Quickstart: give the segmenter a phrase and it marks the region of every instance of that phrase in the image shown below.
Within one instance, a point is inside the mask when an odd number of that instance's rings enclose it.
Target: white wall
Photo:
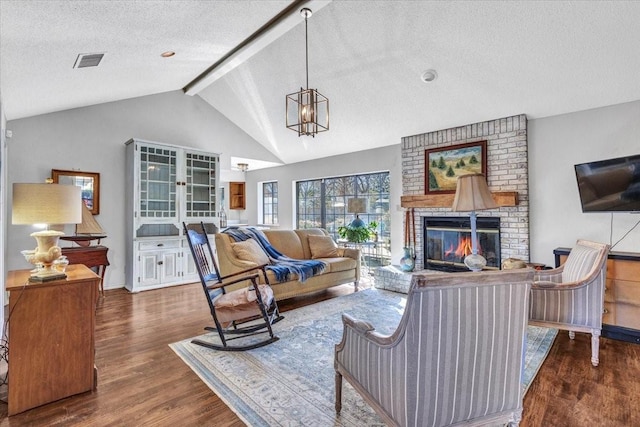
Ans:
[[[614,243],[640,220],[640,214],[618,213],[582,213],[574,170],[574,164],[636,154],[640,154],[640,101],[628,103],[529,121],[529,163],[531,254],[532,261],[553,265],[553,249],[557,247],[571,247],[579,237],[606,243]],[[640,252],[640,225],[612,250]],[[609,227],[613,216],[613,228]]]
[[[6,131],[6,120],[3,108],[2,99],[0,94],[0,246],[4,249],[0,255],[0,276],[3,284],[0,288],[0,334],[2,334],[4,327],[4,316],[5,294],[4,290],[6,281],[6,270],[7,252],[4,248],[6,248],[6,241],[7,223],[6,219],[7,205],[7,166]]]
[[[10,121],[6,125],[14,134],[8,142],[8,193],[13,182],[44,182],[53,169],[78,170],[101,173],[101,214],[95,217],[109,235],[102,243],[109,248],[109,259],[111,264],[106,273],[106,288],[120,287],[124,285],[125,241],[125,211],[123,198],[125,193],[125,142],[132,137],[201,149],[221,154],[222,168],[230,169],[230,156],[253,157],[279,162],[277,158],[200,98],[185,95],[180,91],[165,93]],[[29,226],[9,225],[7,248],[8,270],[30,268],[20,254],[20,250],[35,248],[35,240],[28,235],[33,231]],[[10,222],[10,208],[6,217]]]
[[[279,228],[295,228],[294,210],[295,202],[295,182],[301,180],[384,171],[390,171],[391,187],[390,191],[391,239],[392,263],[398,263],[402,255],[403,215],[400,205],[400,198],[402,191],[402,166],[399,140],[398,144],[349,154],[324,158],[312,161],[303,162],[277,167],[246,172],[247,194],[247,210],[246,215],[251,225],[262,221],[257,217],[258,183],[265,181],[278,181]],[[321,137],[316,142],[321,144]]]

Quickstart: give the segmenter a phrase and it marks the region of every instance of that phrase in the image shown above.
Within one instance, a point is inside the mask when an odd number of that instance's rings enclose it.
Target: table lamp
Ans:
[[[366,212],[366,198],[349,198],[347,206],[347,213],[351,213],[355,214],[355,218],[350,224],[351,227],[364,227],[365,223],[359,218],[358,214]]]
[[[486,264],[486,259],[478,253],[476,222],[477,215],[475,211],[480,210],[493,209],[499,207],[497,206],[488,187],[486,179],[483,174],[469,174],[458,177],[457,182],[457,186],[454,201],[452,207],[452,211],[471,211],[470,217],[472,245],[472,253],[465,257],[464,262],[467,267],[473,271],[480,271]]]
[[[57,246],[59,237],[65,233],[49,229],[51,225],[64,224],[76,224],[82,222],[81,188],[73,185],[13,183],[12,224],[44,224],[47,229],[30,234],[37,240],[37,249],[27,257],[28,261],[34,264],[41,264],[45,266],[32,275],[33,281],[41,281],[54,280],[66,277],[64,273],[59,272],[52,268],[53,262],[61,256],[61,249]]]

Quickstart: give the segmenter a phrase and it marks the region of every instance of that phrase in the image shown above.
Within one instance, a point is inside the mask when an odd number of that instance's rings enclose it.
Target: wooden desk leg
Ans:
[[[103,298],[104,296],[104,278],[106,271],[106,266],[100,266],[98,267],[100,278],[101,276],[100,285],[100,294]]]

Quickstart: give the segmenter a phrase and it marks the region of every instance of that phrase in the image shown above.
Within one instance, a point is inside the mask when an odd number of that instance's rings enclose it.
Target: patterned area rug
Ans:
[[[334,371],[333,367],[334,347],[342,337],[341,313],[345,312],[372,323],[380,333],[389,334],[394,331],[404,310],[406,295],[382,290],[369,289],[283,313],[285,319],[273,326],[280,340],[264,347],[244,352],[220,352],[189,343],[190,339],[169,345],[183,360],[248,426],[384,426],[381,420],[345,380],[343,387],[343,403],[340,417],[335,417],[334,400]],[[552,329],[529,327],[523,387],[526,391],[548,353],[557,331]],[[207,334],[198,338],[213,341],[218,341],[217,334]]]

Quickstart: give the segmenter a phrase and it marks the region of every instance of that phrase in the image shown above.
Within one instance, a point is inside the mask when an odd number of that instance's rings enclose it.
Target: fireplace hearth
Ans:
[[[469,271],[464,262],[464,258],[471,253],[471,230],[469,217],[436,217],[428,216],[423,218],[424,265],[426,269],[455,272]],[[478,252],[487,259],[487,264],[485,268],[499,270],[501,265],[500,246],[500,217],[477,217]]]

